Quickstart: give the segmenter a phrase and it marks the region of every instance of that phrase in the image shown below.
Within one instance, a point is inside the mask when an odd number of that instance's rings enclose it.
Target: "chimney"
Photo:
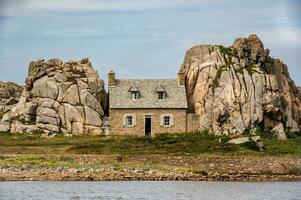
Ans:
[[[115,87],[116,85],[115,73],[112,69],[108,74],[108,83],[109,87]]]
[[[178,76],[177,81],[178,79],[178,85],[181,86],[185,86],[185,74],[183,70],[181,68],[179,72],[178,71]]]

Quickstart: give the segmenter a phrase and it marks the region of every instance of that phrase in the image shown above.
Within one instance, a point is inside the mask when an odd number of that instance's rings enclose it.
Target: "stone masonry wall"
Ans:
[[[186,132],[186,109],[110,109],[110,119],[111,133],[118,135],[134,135],[143,136],[145,135],[144,130],[144,121],[146,115],[152,115],[152,136],[160,133],[175,132]],[[168,127],[160,126],[160,116],[165,114],[170,114],[174,116],[174,124],[172,127]],[[123,122],[123,117],[128,114],[135,114],[136,118],[136,126],[130,127],[124,127]]]
[[[200,117],[198,114],[189,113],[187,116],[187,132],[194,132],[199,131],[199,127]]]

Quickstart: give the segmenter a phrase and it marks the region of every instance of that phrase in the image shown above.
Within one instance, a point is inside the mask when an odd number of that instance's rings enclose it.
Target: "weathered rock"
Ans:
[[[106,100],[107,96],[104,87],[103,81],[99,79],[98,73],[93,69],[91,64],[87,58],[80,61],[63,62],[57,59],[51,59],[46,62],[42,60],[30,63],[28,76],[26,80],[25,88],[21,96],[19,101],[4,118],[6,122],[11,123],[10,132],[24,132],[41,131],[47,134],[63,133],[66,134],[75,134],[94,133],[96,129],[102,131],[102,118],[104,114],[104,106],[106,106]],[[8,128],[3,126],[4,129]]]
[[[22,92],[22,87],[14,83],[10,82],[4,82],[0,81],[0,121],[2,117],[2,116],[10,110],[12,106],[18,102]]]
[[[249,137],[240,137],[242,138],[237,138],[229,140],[229,143],[232,144],[241,144],[251,141]]]
[[[254,136],[252,137],[241,137],[229,140],[230,141],[227,143],[233,144],[244,144],[244,143],[252,141],[256,143],[256,145],[261,152],[262,150],[263,152],[264,148],[263,142],[260,136]]]
[[[10,129],[10,122],[0,122],[0,132],[8,132]]]
[[[33,133],[39,131],[39,128],[35,125],[22,124],[21,122],[17,121],[13,121],[11,124],[10,128],[10,132],[15,133]]]
[[[31,91],[31,94],[36,97],[46,98],[57,99],[58,93],[58,86],[54,78],[50,78],[46,76],[36,80],[33,84],[33,87]]]
[[[62,102],[70,103],[70,104],[74,105],[74,106],[79,104],[80,103],[79,94],[78,86],[74,84],[70,86],[64,93],[64,95],[62,99]]]
[[[99,127],[102,125],[102,121],[100,116],[97,112],[90,108],[85,106],[84,108],[86,116],[86,122],[85,122],[87,125]]]
[[[301,100],[299,91],[290,77],[286,65],[279,60],[269,57],[269,50],[264,48],[263,44],[256,35],[251,35],[247,38],[242,38],[236,39],[233,45],[227,48],[215,45],[202,45],[193,47],[187,52],[181,69],[186,73],[186,86],[189,109],[189,112],[195,113],[200,115],[200,130],[208,129],[212,134],[239,134],[257,127],[270,131],[279,124],[282,124],[284,129],[295,131],[299,130],[298,124],[301,124]],[[283,131],[277,128],[277,131]]]
[[[274,127],[271,131],[276,133],[279,140],[285,140],[287,139],[284,128],[282,123],[279,123],[278,125]]]

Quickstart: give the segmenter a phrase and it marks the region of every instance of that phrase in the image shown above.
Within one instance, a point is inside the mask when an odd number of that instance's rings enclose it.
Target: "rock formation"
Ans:
[[[103,81],[99,79],[98,73],[93,69],[91,64],[88,59],[83,59],[79,61],[70,61],[65,63],[57,59],[51,59],[46,62],[42,60],[30,63],[28,73],[23,92],[18,103],[14,105],[10,112],[5,114],[2,119],[1,126],[2,132],[6,129],[12,132],[32,132],[39,131],[49,133],[80,134],[91,133],[98,134],[102,134],[102,118],[104,114],[104,109],[106,105],[106,94]]]
[[[22,92],[22,87],[14,83],[10,82],[4,82],[0,81],[0,121],[4,113],[8,112],[11,109],[12,105],[16,104],[18,102]]]
[[[261,128],[267,131],[273,131],[277,132],[280,138],[285,139],[285,134],[283,130],[298,131],[301,120],[301,105],[300,92],[291,79],[286,65],[278,59],[271,58],[269,55],[269,49],[264,49],[264,45],[256,35],[251,35],[247,38],[240,38],[236,39],[233,45],[227,48],[215,45],[203,45],[195,46],[188,50],[181,68],[186,74],[186,85],[189,111],[200,115],[200,125],[201,129],[207,129],[215,134],[239,134],[248,130],[252,131],[256,128]]]

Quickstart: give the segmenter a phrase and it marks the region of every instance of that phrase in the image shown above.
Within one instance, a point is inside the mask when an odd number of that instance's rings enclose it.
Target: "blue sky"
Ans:
[[[38,59],[47,59],[56,57],[66,61],[71,59],[76,60],[81,58],[88,57],[103,79],[107,79],[106,75],[109,70],[114,69],[118,78],[136,78],[175,77],[178,70],[183,61],[185,53],[192,45],[203,44],[221,44],[227,46],[232,44],[235,38],[248,36],[249,34],[256,33],[271,51],[271,55],[284,61],[288,66],[290,72],[297,85],[301,85],[300,55],[301,49],[301,1],[295,0],[228,0],[222,1],[216,0],[103,0],[0,0],[0,80],[8,80],[23,84],[26,76],[29,62]]]

